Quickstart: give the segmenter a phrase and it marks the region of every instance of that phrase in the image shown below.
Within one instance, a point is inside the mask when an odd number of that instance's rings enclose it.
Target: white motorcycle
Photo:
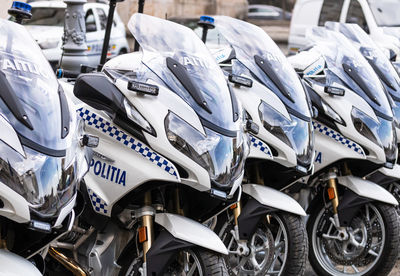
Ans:
[[[32,264],[33,262],[42,273],[44,269],[43,257],[49,252],[53,253],[53,249],[48,246],[51,241],[58,238],[71,229],[75,216],[73,208],[77,198],[77,185],[88,170],[90,157],[84,146],[93,138],[83,134],[83,123],[76,114],[73,104],[68,101],[51,68],[37,44],[22,25],[1,19],[0,24],[0,174],[0,275],[41,275]]]
[[[372,40],[369,35],[362,30],[362,28],[355,24],[348,24],[333,22],[327,22],[325,27],[331,30],[338,31],[348,38],[366,59],[380,79],[387,92],[391,102],[394,117],[393,117],[396,130],[396,136],[400,138],[400,78],[392,63]],[[399,160],[389,160],[391,161],[386,163],[386,166],[372,173],[368,176],[368,180],[381,185],[390,191],[399,203],[400,201],[400,184],[398,183],[400,179],[400,165],[398,164]],[[400,143],[398,139],[396,143]]]
[[[383,86],[373,69],[348,39],[341,34],[321,27],[315,27],[308,32],[307,37],[315,46],[290,58],[293,65],[308,83],[308,91],[313,105],[318,111],[318,117],[314,121],[316,157],[314,161],[315,171],[314,175],[306,179],[310,193],[307,200],[310,217],[307,223],[310,251],[310,262],[316,272],[322,275],[387,275],[393,267],[397,259],[399,244],[399,224],[395,207],[398,203],[390,193],[380,186],[363,178],[381,167],[393,165],[397,155],[397,144],[391,107]]]
[[[255,124],[262,126],[257,133],[252,134],[250,154],[246,162],[244,183],[253,183],[258,184],[243,184],[244,190],[253,187],[269,191],[261,197],[270,208],[258,213],[263,214],[263,219],[258,218],[253,225],[250,219],[254,215],[249,211],[254,204],[243,195],[241,201],[240,217],[236,218],[237,208],[233,209],[233,215],[229,216],[233,221],[228,221],[221,227],[220,234],[231,253],[227,259],[227,263],[233,274],[275,275],[304,275],[308,252],[308,241],[302,217],[306,214],[295,200],[279,191],[299,178],[312,172],[314,151],[310,107],[307,101],[305,90],[298,76],[278,47],[262,29],[252,24],[226,16],[215,16],[215,28],[228,46],[208,43],[220,65],[224,70],[228,79],[234,85],[233,92],[246,111],[248,116]],[[238,227],[239,235],[230,234],[232,227]],[[250,230],[250,234],[242,235]]]
[[[86,104],[81,103],[78,112],[86,123],[88,133],[99,135],[100,142],[90,166],[90,171],[81,187],[87,205],[70,235],[53,244],[84,270],[92,275],[226,275],[226,267],[221,254],[228,254],[227,249],[217,235],[209,229],[213,217],[240,199],[245,159],[249,151],[249,140],[244,128],[246,124],[241,107],[235,100],[221,70],[205,46],[190,29],[168,21],[141,14],[134,14],[129,22],[128,27],[141,47],[141,51],[116,57],[105,64],[102,73],[81,74],[74,86],[74,95]],[[207,227],[198,222],[207,222]],[[69,265],[70,270],[77,271]]]

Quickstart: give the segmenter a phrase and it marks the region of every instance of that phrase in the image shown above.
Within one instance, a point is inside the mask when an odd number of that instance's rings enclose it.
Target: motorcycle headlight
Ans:
[[[351,112],[351,116],[354,126],[358,132],[376,144],[384,149],[386,156],[387,161],[395,161],[397,154],[397,147],[396,143],[397,139],[393,122],[382,118],[378,116],[378,122],[357,108],[353,107]]]
[[[77,163],[73,162],[67,166],[65,157],[56,157],[48,156],[25,147],[26,158],[14,152],[6,145],[0,141],[0,181],[22,196],[29,204],[30,210],[41,218],[47,218],[52,219],[58,216],[60,210],[67,204],[68,204],[75,194],[77,178],[76,176],[77,168]]]
[[[245,160],[249,151],[249,140],[246,134],[238,130],[235,137],[229,137],[216,132],[208,128],[204,128],[206,136],[204,135],[175,114],[170,111],[165,120],[165,127],[168,140],[174,147],[208,171],[213,184],[222,189],[227,189],[231,188],[235,180],[243,173]]]
[[[294,150],[301,165],[310,165],[312,162],[312,158],[314,145],[313,140],[314,139],[311,121],[305,121],[293,115],[290,115],[290,120],[288,119],[275,109],[273,107],[262,101],[259,107],[259,116],[266,130],[268,131],[278,138]]]

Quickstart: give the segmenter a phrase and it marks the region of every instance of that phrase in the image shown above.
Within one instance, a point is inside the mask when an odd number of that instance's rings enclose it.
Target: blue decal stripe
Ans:
[[[251,135],[250,134],[251,140],[251,146],[256,148],[263,152],[264,153],[268,155],[272,158],[273,156],[271,152],[269,147],[265,143]]]
[[[175,167],[168,161],[166,159],[150,149],[139,141],[130,136],[114,126],[104,119],[96,114],[84,108],[78,109],[78,113],[88,125],[91,125],[105,133],[114,138],[121,143],[130,148],[134,150],[153,163],[170,174],[178,178]]]
[[[90,189],[87,189],[94,209],[98,212],[103,212],[101,213],[107,214],[108,212],[108,206],[103,199],[102,199]]]
[[[313,121],[313,126],[315,130],[326,135],[345,146],[364,156],[365,156],[364,150],[356,143],[346,138],[339,133],[317,122]]]

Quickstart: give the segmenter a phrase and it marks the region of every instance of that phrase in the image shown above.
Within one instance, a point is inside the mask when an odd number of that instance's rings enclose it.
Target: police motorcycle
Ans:
[[[267,192],[261,198],[270,208],[257,211],[263,214],[263,219],[257,219],[250,235],[245,235],[251,225],[242,223],[255,209],[254,200],[243,195],[241,200],[234,209],[224,214],[227,218],[217,231],[227,246],[230,253],[226,263],[233,274],[242,275],[304,275],[308,251],[308,242],[304,224],[301,216],[305,216],[305,212],[295,200],[279,191],[300,177],[311,173],[314,154],[310,107],[307,101],[305,90],[298,76],[278,47],[262,29],[252,24],[226,16],[215,16],[215,31],[221,36],[218,44],[210,39],[206,41],[229,81],[233,84],[233,93],[242,104],[248,116],[255,124],[260,126],[259,131],[251,136],[250,153],[246,161],[243,190],[256,188]]]
[[[215,221],[213,217],[240,199],[245,159],[249,151],[249,140],[242,108],[233,96],[221,70],[203,43],[190,29],[172,22],[141,14],[134,14],[127,26],[141,47],[140,51],[116,57],[107,62],[100,73],[81,74],[74,84],[73,93],[79,106],[78,113],[86,123],[86,131],[100,138],[89,171],[81,185],[81,191],[85,198],[86,206],[70,235],[56,242],[54,246],[80,266],[84,272],[97,275],[227,275],[226,266],[221,254],[228,254],[226,246],[211,229]]]
[[[44,258],[48,252],[54,253],[49,243],[63,235],[72,228],[75,216],[74,208],[77,196],[77,185],[89,168],[90,157],[84,140],[93,140],[83,134],[84,123],[77,115],[72,103],[67,99],[52,70],[37,44],[22,25],[1,19],[0,24],[0,167],[0,275],[42,275],[44,268]],[[14,3],[12,11],[18,14],[20,9],[28,14],[26,3]]]
[[[386,189],[364,178],[381,167],[391,168],[396,161],[397,153],[396,137],[392,110],[383,85],[374,70],[346,37],[340,33],[331,31],[322,27],[316,27],[308,30],[307,37],[314,45],[309,49],[289,58],[293,66],[306,80],[310,99],[318,112],[317,118],[313,121],[316,155],[314,162],[315,172],[307,181],[310,193],[307,210],[310,214],[307,224],[309,239],[309,260],[315,271],[321,275],[388,275],[397,260],[399,241],[399,222],[396,212],[397,201]]]
[[[393,117],[396,130],[396,136],[400,138],[400,78],[392,63],[387,59],[385,55],[368,35],[357,24],[348,24],[333,22],[327,22],[325,25],[328,29],[339,32],[346,36],[365,58],[374,70],[381,81],[390,98],[394,117]],[[400,180],[400,166],[397,159],[397,162],[393,163],[393,168],[390,168],[390,162],[388,168],[384,167],[373,173],[368,176],[368,179],[383,186],[391,192],[398,201],[400,201],[400,184],[396,182]]]

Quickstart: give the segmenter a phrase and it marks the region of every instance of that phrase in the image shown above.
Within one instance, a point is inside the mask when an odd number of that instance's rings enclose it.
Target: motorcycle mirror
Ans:
[[[330,86],[325,86],[324,91],[325,93],[335,96],[344,96],[345,94],[345,90],[341,88]]]
[[[312,116],[315,120],[317,118],[319,113],[318,114],[318,109],[314,106],[312,106]]]
[[[90,106],[96,109],[105,111],[111,114],[115,114],[118,110],[125,110],[124,103],[123,105],[124,96],[113,83],[108,80],[106,76],[102,73],[88,73],[86,74],[80,74],[76,81],[73,92],[76,97]]]
[[[256,135],[259,133],[259,126],[251,120],[249,118],[246,123],[246,131],[247,131]]]
[[[86,134],[82,136],[80,140],[81,146],[86,146],[92,148],[96,148],[98,146],[99,142],[99,137],[92,135]]]
[[[229,74],[228,80],[236,85],[241,86],[250,87],[248,88],[252,87],[253,81],[251,79],[244,77],[232,74]]]

